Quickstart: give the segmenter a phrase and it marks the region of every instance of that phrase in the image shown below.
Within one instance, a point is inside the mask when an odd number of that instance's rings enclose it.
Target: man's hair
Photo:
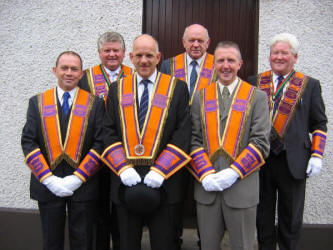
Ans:
[[[157,50],[156,52],[158,53],[159,51],[159,46],[158,42],[155,37],[151,36],[153,35],[147,34],[146,33],[144,34],[139,35],[136,37],[135,38],[133,41],[133,45],[135,41],[139,38],[143,36],[149,36],[150,37],[155,41]]]
[[[104,43],[109,42],[113,43],[115,42],[119,42],[121,46],[122,49],[125,50],[125,43],[122,35],[117,32],[110,31],[112,32],[106,32],[101,35],[98,39],[97,44],[98,49],[101,49]]]
[[[216,47],[214,53],[214,55],[216,51],[220,48],[235,48],[238,52],[238,57],[241,61],[242,59],[242,58],[239,46],[238,44],[232,41],[221,41],[223,42],[219,42]]]
[[[206,32],[207,39],[208,41],[209,37],[208,29],[201,25],[202,24],[198,24],[194,23],[196,24],[192,24],[186,27],[183,34],[183,39],[187,38],[186,37],[186,34],[189,27],[193,25],[199,25],[204,28]]]
[[[296,37],[295,35],[288,33],[281,33],[276,35],[271,39],[270,44],[270,50],[272,50],[275,44],[279,42],[281,42],[288,43],[290,46],[291,52],[295,55],[299,54],[298,53],[299,47],[299,42]]]
[[[67,55],[72,55],[78,57],[80,61],[81,67],[82,70],[82,60],[79,54],[73,51],[65,51],[63,52],[57,57],[55,66],[57,67],[59,62],[59,60],[61,56],[66,54]]]

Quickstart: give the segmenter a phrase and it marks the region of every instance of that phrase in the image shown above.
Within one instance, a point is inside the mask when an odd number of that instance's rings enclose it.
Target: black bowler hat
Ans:
[[[145,184],[141,182],[131,187],[126,186],[122,185],[119,190],[120,194],[120,198],[124,203],[129,211],[134,214],[141,215],[147,215],[151,213],[159,207],[161,200],[161,190],[149,187]]]

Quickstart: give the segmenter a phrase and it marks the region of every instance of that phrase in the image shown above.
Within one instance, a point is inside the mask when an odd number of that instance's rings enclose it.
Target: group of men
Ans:
[[[144,34],[135,38],[130,56],[134,70],[122,64],[125,54],[125,44],[121,34],[114,32],[107,32],[100,37],[97,43],[101,64],[82,71],[82,59],[77,53],[70,51],[63,52],[58,57],[53,71],[58,80],[58,86],[33,97],[29,101],[27,120],[22,133],[22,146],[26,161],[32,172],[30,190],[31,198],[37,200],[41,216],[43,236],[43,249],[63,249],[65,220],[68,213],[70,245],[71,249],[93,249],[97,234],[98,249],[110,249],[110,230],[112,234],[113,249],[140,250],[143,225],[149,228],[150,241],[152,250],[181,249],[182,211],[189,171],[195,180],[194,191],[201,250],[220,250],[220,243],[227,229],[232,249],[253,249],[256,227],[258,236],[259,249],[275,249],[277,243],[280,249],[296,249],[302,223],[306,178],[318,174],[322,167],[322,158],[326,139],[327,121],[319,81],[294,70],[298,54],[298,42],[294,35],[283,33],[275,36],[270,45],[270,59],[271,70],[249,78],[247,82],[237,76],[243,63],[240,49],[236,43],[228,41],[218,43],[213,55],[206,53],[210,43],[208,30],[198,23],[186,27],[182,40],[185,52],[162,62],[160,71],[156,69],[161,57],[157,41],[150,35]],[[277,224],[275,220],[276,201],[278,213]]]

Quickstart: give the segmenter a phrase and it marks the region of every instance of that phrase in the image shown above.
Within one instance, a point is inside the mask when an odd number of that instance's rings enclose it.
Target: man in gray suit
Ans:
[[[191,163],[189,169],[196,179],[194,195],[197,205],[198,224],[201,238],[201,245],[203,250],[215,250],[220,249],[220,243],[226,230],[229,231],[232,249],[242,249],[246,250],[253,249],[255,235],[256,209],[259,199],[259,183],[258,170],[264,163],[264,158],[269,154],[269,142],[270,122],[267,104],[267,97],[265,93],[238,78],[237,74],[242,65],[241,55],[238,45],[233,42],[220,42],[215,49],[214,58],[214,64],[218,77],[218,81],[197,92],[194,98],[191,109],[192,118]]]

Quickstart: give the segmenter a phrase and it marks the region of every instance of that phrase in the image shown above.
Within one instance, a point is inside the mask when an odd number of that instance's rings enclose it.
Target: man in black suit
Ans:
[[[82,77],[78,84],[79,87],[106,101],[107,96],[110,84],[132,73],[132,69],[122,63],[125,56],[125,42],[123,37],[119,32],[109,31],[102,34],[97,41],[97,46],[99,57],[101,63],[90,68],[85,69]],[[98,215],[96,227],[96,248],[99,250],[110,250],[110,231],[112,236],[112,250],[119,250],[119,232],[115,204],[110,203],[110,176],[109,169],[103,166],[101,170],[99,182]]]
[[[327,119],[319,81],[294,70],[294,65],[297,61],[299,42],[293,34],[283,33],[275,36],[272,40],[270,46],[270,59],[271,70],[249,78],[248,81],[256,85],[267,93],[272,121],[272,128],[270,137],[271,147],[271,152],[264,166],[260,169],[260,200],[257,212],[257,225],[259,249],[276,249],[277,243],[280,250],[291,250],[296,249],[300,234],[302,223],[306,182],[306,178],[319,174],[322,167],[322,158],[326,141]],[[277,229],[275,225],[275,218],[276,202],[277,201],[278,216]],[[312,133],[312,139],[308,136]]]
[[[135,39],[130,57],[137,73],[130,75],[111,85],[108,96],[104,124],[104,141],[106,148],[102,156],[103,160],[112,171],[111,178],[111,198],[117,205],[120,234],[120,250],[137,250],[141,249],[142,228],[145,223],[149,228],[151,246],[153,250],[172,250],[176,249],[174,225],[175,211],[174,207],[181,201],[182,197],[181,193],[184,167],[190,160],[188,154],[191,131],[189,104],[189,97],[186,83],[175,78],[157,71],[156,66],[161,58],[157,42],[152,36],[144,34]]]
[[[92,249],[93,226],[96,208],[95,202],[98,192],[98,181],[97,172],[100,166],[100,155],[103,151],[102,130],[102,125],[104,113],[104,102],[77,87],[79,81],[82,76],[82,60],[77,53],[70,51],[65,51],[58,56],[53,72],[58,79],[58,86],[33,97],[29,101],[26,124],[23,129],[21,141],[23,151],[26,158],[26,163],[32,170],[30,186],[30,195],[32,199],[37,200],[41,217],[43,237],[43,249],[64,249],[64,230],[66,218],[66,210],[68,210],[70,249]]]

